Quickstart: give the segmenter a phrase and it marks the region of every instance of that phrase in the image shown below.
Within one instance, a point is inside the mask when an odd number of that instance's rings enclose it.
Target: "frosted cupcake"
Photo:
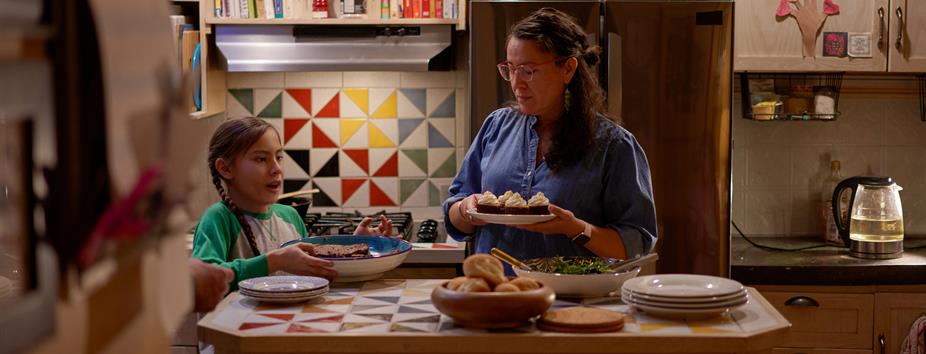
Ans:
[[[507,214],[528,214],[529,210],[527,203],[521,196],[519,193],[514,193],[505,201],[504,208],[504,212]]]
[[[509,190],[502,195],[498,197],[498,202],[500,203],[500,207],[502,207],[503,208],[506,202],[513,194],[513,192]]]
[[[548,207],[550,203],[548,198],[541,192],[539,192],[529,199],[528,204],[529,214],[539,215],[543,215],[550,214]]]
[[[477,199],[476,210],[480,213],[493,214],[497,214],[501,213],[501,205],[497,197],[490,191],[486,191]]]

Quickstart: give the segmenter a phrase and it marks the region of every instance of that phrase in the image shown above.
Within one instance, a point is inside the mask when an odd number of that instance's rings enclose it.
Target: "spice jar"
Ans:
[[[312,7],[312,17],[318,19],[328,18],[328,0],[313,0]]]
[[[835,116],[836,88],[832,86],[814,86],[814,111],[820,119],[833,119]]]
[[[811,101],[813,96],[813,86],[809,85],[792,85],[789,97],[784,101],[784,109],[786,114],[793,115],[803,115],[808,113],[812,113]]]

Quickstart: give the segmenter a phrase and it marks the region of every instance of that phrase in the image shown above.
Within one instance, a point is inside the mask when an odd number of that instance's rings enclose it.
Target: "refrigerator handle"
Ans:
[[[607,40],[608,54],[607,70],[608,74],[607,100],[608,104],[608,112],[616,117],[621,118],[622,96],[622,73],[621,69],[622,53],[621,37],[617,33],[609,32]]]

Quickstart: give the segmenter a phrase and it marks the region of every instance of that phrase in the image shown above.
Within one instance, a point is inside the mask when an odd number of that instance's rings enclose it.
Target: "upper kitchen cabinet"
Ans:
[[[894,47],[893,41],[887,39],[890,22],[894,15],[888,0],[833,0],[839,8],[839,13],[828,16],[824,14],[824,0],[797,0],[808,7],[799,10],[792,5],[792,15],[777,16],[781,0],[751,0],[737,2],[735,8],[735,52],[734,71],[843,71],[882,72],[887,69],[888,51]],[[824,36],[825,32],[870,35],[870,57],[824,56]],[[802,50],[802,33],[794,13],[802,11],[815,17],[825,16],[822,28],[817,32],[812,57],[805,57]],[[915,4],[905,11],[905,15],[915,8],[920,14],[926,14],[926,5],[918,1],[908,1]],[[908,24],[906,32],[915,34],[915,30],[926,28],[926,18],[916,25]],[[904,39],[914,47],[920,42],[926,44],[926,38]],[[926,49],[910,49],[912,53],[926,59]],[[908,60],[905,67],[918,65]],[[842,44],[845,49],[848,40],[844,38]],[[814,5],[813,11],[809,5]]]
[[[885,15],[890,17],[890,28],[887,42],[890,49],[888,70],[894,72],[926,72],[926,1],[918,0],[892,0],[890,8]]]

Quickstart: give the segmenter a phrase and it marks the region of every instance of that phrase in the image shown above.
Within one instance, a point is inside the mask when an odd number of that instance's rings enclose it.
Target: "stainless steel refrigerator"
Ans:
[[[636,136],[646,152],[651,168],[656,205],[659,238],[655,247],[660,256],[657,266],[658,273],[690,273],[729,276],[731,173],[732,41],[733,1],[647,1],[587,1],[583,0],[525,1],[473,0],[470,4],[470,73],[472,136],[476,134],[482,122],[490,112],[513,99],[507,82],[499,78],[495,65],[505,59],[505,41],[509,27],[538,8],[553,7],[572,15],[603,49],[603,57],[597,69],[603,86],[607,91],[609,112],[619,117],[622,125]]]

